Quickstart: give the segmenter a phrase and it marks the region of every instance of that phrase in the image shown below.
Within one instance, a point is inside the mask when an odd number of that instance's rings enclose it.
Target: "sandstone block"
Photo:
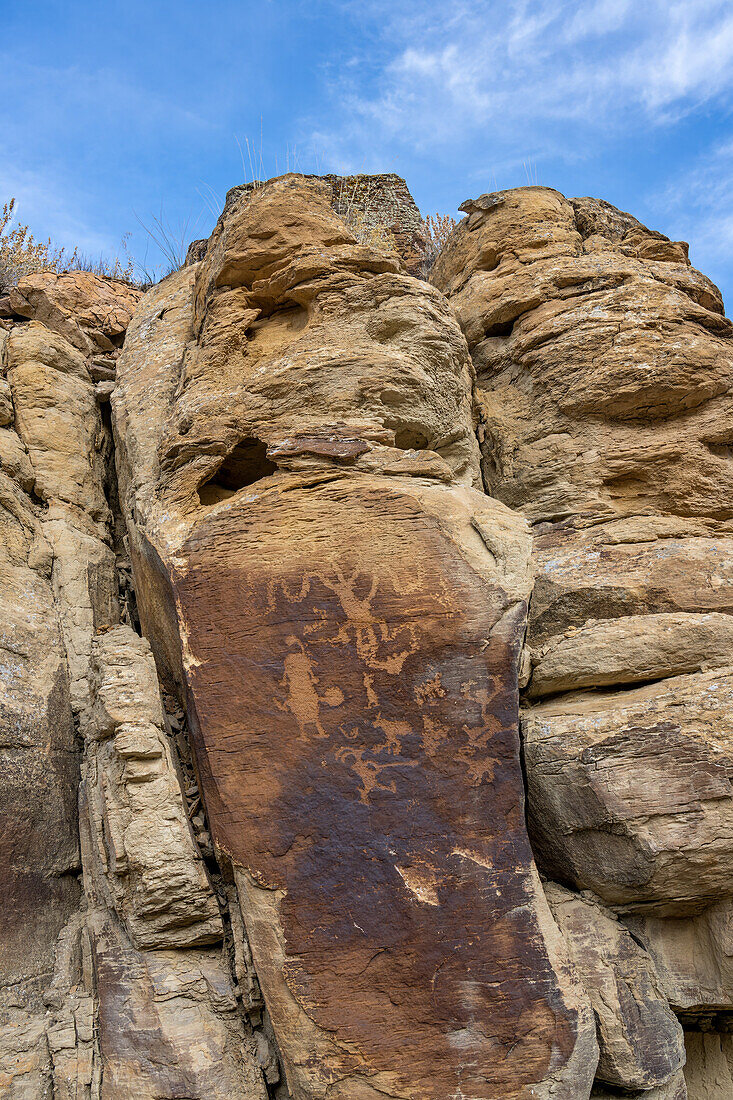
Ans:
[[[319,183],[289,175],[230,203],[201,261],[150,293],[136,314],[118,367],[112,405],[141,619],[150,636],[162,677],[186,698],[201,785],[215,846],[232,861],[244,928],[292,1096],[305,1098],[441,1097],[460,1089],[475,1098],[589,1095],[598,1053],[589,1006],[542,895],[524,828],[517,723],[518,658],[531,582],[528,533],[522,520],[470,487],[479,482],[471,402],[472,372],[463,338],[440,293],[399,273],[394,259],[357,244]]]
[[[483,471],[491,493],[537,520],[610,518],[652,511],[730,519],[731,478],[726,449],[731,408],[730,379],[733,333],[716,286],[689,265],[686,247],[652,232],[627,215],[587,199],[569,200],[550,188],[530,187],[486,196],[463,205],[469,216],[460,223],[431,273],[431,280],[448,294],[466,333],[476,371],[483,421]],[[667,426],[675,418],[674,434]]]
[[[91,658],[93,700],[88,729],[91,739],[85,763],[85,784],[91,828],[99,843],[110,897],[110,907],[118,911],[136,948],[191,946],[220,941],[223,933],[218,905],[188,823],[181,786],[164,729],[164,717],[153,659],[148,643],[128,627],[119,626],[95,638]]]
[[[733,891],[733,864],[730,857],[733,816],[731,777],[731,669],[727,668],[672,679],[619,694],[569,694],[527,710],[523,721],[530,825],[536,849],[555,874],[595,893],[611,904],[652,908],[662,915],[677,916],[698,911]]]
[[[569,946],[571,958],[589,995],[597,1021],[600,1055],[596,1077],[602,1082],[629,1090],[648,1090],[663,1086],[678,1076],[684,1064],[685,1050],[682,1028],[664,996],[652,960],[611,912],[589,896],[574,894],[555,883],[547,883],[545,889],[554,916]]]
[[[10,305],[15,314],[41,322],[85,354],[95,350],[112,351],[120,345],[141,294],[139,290],[121,281],[98,277],[90,272],[63,272],[44,271],[25,276],[9,291]]]

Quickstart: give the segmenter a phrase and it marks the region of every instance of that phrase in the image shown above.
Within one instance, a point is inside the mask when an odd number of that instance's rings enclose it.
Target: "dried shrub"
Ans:
[[[121,242],[122,255],[109,258],[102,255],[96,257],[82,253],[77,248],[70,252],[63,248],[54,247],[49,238],[46,242],[36,240],[27,225],[11,224],[16,200],[12,197],[0,210],[0,290],[16,285],[20,279],[27,275],[43,271],[67,272],[80,271],[90,272],[98,276],[124,282],[137,288],[143,284],[135,276],[137,265],[127,250],[128,233]]]
[[[425,246],[425,257],[423,266],[424,276],[426,277],[443,249],[447,243],[458,221],[449,215],[443,215],[437,213],[424,218],[422,224],[422,234]]]
[[[77,250],[70,256],[62,249],[57,249],[52,246],[50,239],[46,241],[37,241],[29,230],[28,225],[11,224],[16,199],[12,198],[4,204],[0,213],[0,289],[16,285],[19,279],[26,275],[45,270],[57,271],[77,260]]]

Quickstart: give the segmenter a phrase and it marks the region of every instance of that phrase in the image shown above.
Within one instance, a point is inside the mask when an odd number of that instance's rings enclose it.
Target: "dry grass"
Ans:
[[[145,285],[153,285],[169,275],[183,268],[185,264],[187,251],[196,226],[197,218],[192,224],[190,216],[182,222],[174,224],[167,218],[161,205],[159,215],[152,215],[149,223],[135,214],[136,219],[152,243],[164,257],[165,263],[154,268],[148,268],[145,257],[142,264],[137,264],[136,267]]]
[[[100,254],[96,257],[75,250],[73,255],[63,266],[64,271],[85,271],[90,272],[100,277],[121,281],[134,286],[142,286],[141,282],[138,276],[138,266],[127,250],[128,233],[122,238],[121,245],[122,256],[117,256],[110,258]]]
[[[436,214],[425,217],[422,224],[422,233],[425,245],[425,258],[423,266],[423,275],[427,277],[437,258],[447,243],[457,223],[456,219],[448,215]]]
[[[27,225],[12,222],[16,199],[11,198],[4,204],[0,213],[0,290],[16,285],[24,276],[43,271],[65,272],[70,271],[88,271],[99,276],[119,280],[135,286],[141,285],[135,276],[136,264],[127,252],[127,237],[123,238],[121,246],[122,257],[109,258],[102,255],[95,257],[80,252],[75,248],[72,253],[63,248],[54,247],[50,239],[43,241],[36,240]]]

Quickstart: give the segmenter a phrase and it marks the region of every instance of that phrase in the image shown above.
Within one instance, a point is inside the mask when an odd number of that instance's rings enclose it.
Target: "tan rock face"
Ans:
[[[685,1074],[689,1097],[693,1100],[721,1100],[730,1095],[733,1088],[733,1041],[730,1034],[720,1034],[713,1032],[688,1032],[686,1038],[688,1053],[688,1059]]]
[[[448,294],[465,330],[478,376],[478,397],[483,409],[483,468],[490,492],[537,520],[575,519],[575,524],[649,512],[731,519],[731,477],[727,455],[727,422],[730,418],[731,328],[716,287],[688,265],[685,246],[670,242],[630,219],[592,200],[569,200],[548,188],[522,188],[463,204],[469,212],[433,270],[431,280]],[[667,425],[671,417],[676,425],[672,436]]]
[[[181,685],[187,697],[199,771],[216,846],[231,859],[246,933],[293,1097],[444,1097],[457,1091],[474,1098],[589,1095],[598,1052],[589,1010],[542,895],[524,830],[517,736],[517,661],[530,582],[529,545],[523,520],[470,487],[479,480],[471,413],[471,369],[463,339],[440,293],[396,271],[395,260],[356,244],[317,183],[287,176],[232,206],[213,236],[204,260],[150,293],[133,323],[120,364],[113,402],[124,506],[133,549],[139,605],[165,680]]]
[[[0,729],[0,884],[3,890],[0,911],[0,1094],[23,1098],[45,1096],[52,1068],[46,1038],[46,1014],[42,996],[53,975],[56,940],[80,902],[79,855],[76,803],[79,764],[61,619],[53,587],[52,552],[29,492],[35,479],[27,452],[13,426],[1,429],[11,448],[0,445]],[[6,423],[13,424],[12,396],[6,382],[3,393],[10,408]]]
[[[621,1095],[627,1100],[688,1100],[697,1093],[688,1093],[684,1071],[680,1070],[668,1083],[653,1089],[633,1092],[624,1091]],[[595,1086],[591,1094],[591,1100],[618,1100],[619,1094],[618,1090],[602,1085]]]
[[[731,775],[731,669],[692,675],[609,696],[603,693],[565,695],[527,710],[524,723],[530,821],[537,848],[554,872],[596,892],[608,902],[634,906],[653,905],[656,911],[670,915],[698,910],[730,892],[733,886],[733,867],[729,857],[733,819]]]
[[[59,274],[51,270],[26,276],[20,279],[17,286],[9,289],[10,303],[14,313],[22,317],[33,318],[61,336],[74,347],[84,353],[109,352],[119,348],[142,292],[124,282],[98,277],[89,272],[71,272]]]
[[[725,1012],[733,1009],[733,903],[730,898],[724,898],[692,918],[664,919],[642,914],[627,915],[624,920],[635,936],[644,945],[654,961],[661,985],[669,1002],[689,1019],[696,1015],[709,1016],[712,1008]]]
[[[315,183],[285,177],[235,205],[227,219],[219,223],[195,281],[194,342],[187,347],[175,407],[159,445],[162,470],[178,493],[201,488],[207,504],[269,471],[276,460],[281,469],[302,469],[331,457],[356,469],[449,479],[456,473],[466,484],[478,484],[478,453],[471,421],[470,387],[471,367],[459,329],[441,294],[400,273],[396,257],[361,246],[331,209],[329,189]]]
[[[729,1004],[726,923],[733,883],[727,857],[731,829],[730,744],[730,478],[731,332],[717,289],[688,263],[686,250],[597,199],[568,199],[546,188],[526,188],[465,203],[467,214],[434,270],[433,281],[448,293],[466,333],[477,375],[484,480],[492,493],[531,518],[536,572],[523,665],[529,700],[524,726],[529,818],[535,849],[546,869],[620,907],[658,964],[661,987],[676,1007],[692,1014]],[[687,1074],[691,1096],[707,1096],[706,1069]]]
[[[603,906],[590,896],[574,894],[555,883],[547,883],[545,889],[553,914],[569,946],[571,957],[589,994],[598,1025],[600,1053],[597,1075],[599,1081],[628,1090],[646,1090],[665,1086],[677,1079],[686,1059],[682,1028],[665,998],[651,958],[634,940],[627,929]]]
[[[34,1098],[42,1095],[50,1073],[42,993],[52,978],[56,938],[79,903],[80,889],[76,876],[79,866],[76,802],[78,759],[60,624],[50,579],[50,553],[40,537],[39,526],[26,497],[4,474],[0,474],[0,619],[2,626],[0,661],[0,879],[3,901],[0,911],[0,1094]]]
[[[87,742],[80,798],[80,817],[90,963],[94,971],[99,1035],[97,1056],[104,1068],[102,1098],[114,1100],[135,1096],[148,1100],[186,1095],[217,1100],[265,1100],[266,1092],[252,1033],[244,1028],[221,946],[223,927],[219,908],[186,816],[183,794],[174,763],[149,644],[124,625],[94,638],[91,668],[92,702],[84,723]]]
[[[265,1099],[265,1088],[254,1039],[239,1013],[229,970],[221,951],[223,927],[218,903],[193,837],[149,647],[128,626],[119,626],[121,577],[116,565],[125,552],[115,504],[111,436],[99,401],[98,374],[114,378],[114,342],[119,343],[137,295],[91,277],[38,277],[14,311],[30,318],[3,331],[0,397],[0,558],[4,672],[0,676],[0,742],[3,761],[0,947],[0,1093],[16,1100],[194,1097]],[[81,747],[78,730],[85,736],[81,788],[82,854],[80,859],[77,796]]]
[[[106,839],[105,880],[111,896],[106,907],[119,913],[135,948],[188,947],[220,941],[223,933],[219,909],[192,834],[167,737],[155,668],[148,644],[128,627],[120,626],[95,639],[92,656],[93,708],[86,732],[91,742],[85,765],[85,795],[95,832]]]
[[[407,275],[399,255],[361,244],[337,213],[333,180],[291,175],[234,193],[198,260],[147,293],[84,273],[29,276],[3,302],[0,326],[0,800],[0,1094],[19,1100],[459,1100],[727,1100],[731,1093],[733,769],[733,513],[730,502],[731,329],[715,286],[688,265],[687,250],[603,202],[532,187],[473,200],[427,284]]]

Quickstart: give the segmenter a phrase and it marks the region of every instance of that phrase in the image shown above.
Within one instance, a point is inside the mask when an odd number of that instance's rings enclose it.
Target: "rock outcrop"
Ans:
[[[730,492],[732,331],[716,287],[690,266],[686,249],[603,202],[531,187],[472,200],[427,281],[421,281],[418,212],[399,178],[289,176],[232,191],[211,238],[191,245],[187,266],[146,292],[83,272],[29,275],[7,293],[0,308],[0,819],[0,1096],[16,1100],[182,1100],[728,1100],[733,1090],[733,509]]]
[[[557,923],[569,946],[571,958],[589,995],[597,1023],[600,1053],[596,1079],[606,1084],[627,1089],[649,1090],[662,1087],[679,1076],[686,1059],[682,1028],[664,996],[652,959],[613,914],[591,897],[575,894],[554,883],[548,883],[545,890]]]
[[[100,371],[114,376],[118,347],[140,292],[83,274],[28,276],[11,294],[17,320],[2,331],[4,428],[13,446],[1,451],[0,483],[4,673],[2,679],[3,827],[0,971],[0,1094],[18,1100],[181,1097],[266,1098],[254,1037],[244,1027],[223,949],[224,929],[220,908],[190,826],[149,645],[119,619],[131,620],[129,570],[116,495],[107,390],[100,388]]]
[[[151,292],[134,319],[120,363],[113,402],[124,510],[131,539],[141,620],[165,677],[185,698],[216,851],[232,868],[242,920],[292,1097],[509,1097],[589,1095],[598,1053],[591,1013],[543,897],[525,831],[518,752],[517,667],[530,585],[528,532],[524,520],[481,492],[471,404],[472,371],[464,339],[441,294],[401,272],[395,258],[360,244],[333,210],[326,185],[286,176],[230,203],[209,244],[205,259]]]
[[[467,214],[432,273],[460,316],[477,373],[482,466],[488,492],[526,515],[533,528],[536,570],[524,657],[527,702],[523,723],[530,831],[540,864],[554,878],[593,893],[617,909],[660,967],[660,986],[689,1027],[711,1024],[701,1014],[725,1006],[726,943],[704,934],[727,911],[733,888],[733,867],[728,858],[733,817],[731,702],[731,483],[730,442],[732,331],[716,287],[689,265],[686,245],[670,241],[605,203],[535,187],[486,196],[464,205]],[[691,1096],[725,1096],[700,1084],[707,1071],[690,1069]],[[680,947],[698,939],[707,945],[682,957]]]
[[[404,180],[394,173],[375,174],[307,176],[303,178],[317,183],[326,196],[330,195],[330,203],[335,212],[343,218],[360,239],[364,237],[397,253],[406,272],[413,275],[421,275],[426,263],[426,240],[421,214]],[[232,188],[227,192],[225,210],[241,197],[247,197],[263,185],[263,181],[255,181]],[[208,241],[192,242],[186,262],[196,262],[204,258]]]

